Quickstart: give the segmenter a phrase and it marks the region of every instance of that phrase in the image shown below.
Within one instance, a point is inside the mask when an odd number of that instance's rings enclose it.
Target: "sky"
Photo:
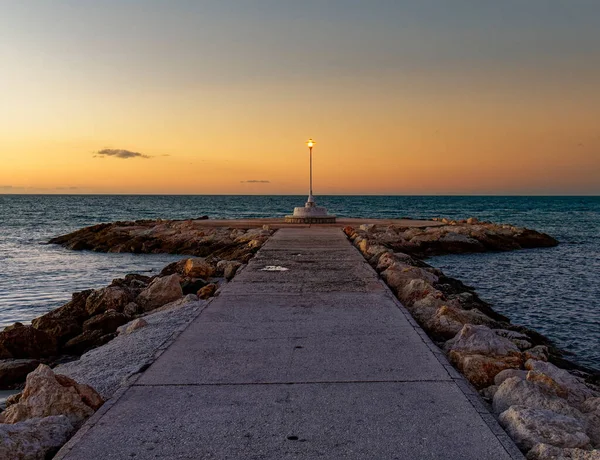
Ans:
[[[317,143],[313,151],[315,194],[600,194],[600,2],[596,0],[419,0],[220,0],[216,1],[90,0],[64,1],[0,0],[0,193],[281,194],[305,194],[308,190],[308,151],[304,143],[311,136]]]

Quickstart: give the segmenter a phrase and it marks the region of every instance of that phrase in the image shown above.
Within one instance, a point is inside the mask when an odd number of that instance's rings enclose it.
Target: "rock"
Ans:
[[[527,460],[600,460],[600,450],[595,450],[591,451],[577,448],[560,448],[545,444],[539,444],[535,445],[527,454]]]
[[[446,349],[451,352],[466,354],[477,354],[500,357],[510,356],[515,357],[521,357],[520,349],[508,339],[498,336],[493,330],[486,326],[465,324],[456,337],[446,342]]]
[[[34,418],[14,424],[0,424],[0,458],[8,460],[43,460],[51,458],[71,436],[76,429],[68,418],[62,415],[39,418]]]
[[[587,423],[587,427],[586,434],[590,437],[592,444],[595,448],[600,448],[600,410],[596,410],[595,412],[584,414],[585,420]]]
[[[547,410],[580,420],[584,419],[583,414],[575,408],[570,406],[565,400],[555,395],[546,392],[538,385],[527,380],[522,380],[518,377],[512,377],[505,380],[499,387],[494,396],[493,403],[493,408],[496,413],[502,413],[512,406],[521,406],[533,409]]]
[[[476,224],[480,221],[477,218],[473,217],[469,217],[466,221],[467,224],[472,225]]]
[[[116,286],[110,286],[94,291],[87,299],[85,309],[89,316],[93,316],[104,312],[108,310],[115,310],[121,313],[126,305],[133,300],[132,296],[128,289]]]
[[[216,284],[209,284],[204,287],[198,291],[198,294],[197,294],[200,299],[207,299],[213,296],[214,296],[215,293],[218,287]]]
[[[184,275],[184,270],[188,259],[183,259],[176,262],[171,263],[164,267],[160,273],[160,277],[168,276],[174,274]]]
[[[406,309],[410,312],[413,317],[422,327],[426,328],[426,325],[437,312],[441,306],[445,305],[445,301],[439,298],[434,294],[430,294],[425,297],[415,301],[412,303],[404,303]]]
[[[203,287],[208,283],[204,280],[200,278],[194,278],[192,279],[185,279],[181,284],[182,290],[184,295],[191,294],[195,294]]]
[[[95,316],[84,322],[83,327],[84,331],[93,330],[101,330],[104,334],[116,331],[118,327],[128,322],[130,318],[124,314],[113,310],[108,310],[105,312]]]
[[[124,308],[123,313],[129,317],[133,317],[138,314],[143,313],[143,310],[137,303],[133,302],[129,302]]]
[[[481,396],[487,400],[491,401],[493,398],[498,388],[498,385],[492,385],[480,390],[480,392]]]
[[[527,371],[522,370],[518,369],[505,369],[497,374],[494,379],[495,385],[501,385],[505,380],[509,378],[516,377],[522,380],[525,380],[527,376]]]
[[[5,403],[5,407],[8,407],[14,404],[18,403],[22,395],[22,393],[15,393],[6,398]]]
[[[491,356],[486,356],[478,354],[471,354],[463,355],[452,351],[450,355],[450,360],[463,374],[475,388],[480,389],[493,385],[495,376],[500,372],[507,369],[516,368],[520,367],[521,361],[519,357],[504,357],[500,358]]]
[[[446,340],[455,336],[462,329],[465,324],[483,324],[489,326],[498,324],[493,320],[477,310],[463,310],[452,306],[442,305],[438,310],[434,316],[427,322],[426,327],[429,332]]]
[[[492,385],[497,374],[506,369],[519,368],[523,362],[519,349],[509,340],[499,336],[486,326],[465,324],[459,333],[452,339],[446,342],[445,347],[449,354],[449,359],[465,376],[476,388],[480,389]]]
[[[192,278],[207,278],[211,277],[214,273],[214,268],[202,258],[191,258],[186,261],[183,272],[185,276]]]
[[[563,387],[558,384],[551,378],[545,374],[538,371],[532,370],[527,372],[526,380],[537,384],[544,389],[545,392],[550,393],[565,399],[568,397],[568,391]]]
[[[532,345],[528,336],[522,333],[514,331],[503,329],[495,329],[494,332],[498,335],[502,337],[506,338],[512,342],[521,350],[530,349]]]
[[[367,232],[375,232],[375,231],[377,228],[376,224],[361,224],[359,227],[360,230]]]
[[[5,360],[0,360],[0,389],[5,389],[17,384],[24,382],[28,373],[34,370],[41,363],[37,360],[31,359],[7,359]]]
[[[134,320],[129,323],[122,326],[118,328],[118,331],[119,335],[126,335],[131,333],[137,330],[147,326],[148,324],[143,318],[139,318]]]
[[[242,265],[242,263],[237,261],[232,261],[222,260],[217,263],[217,271],[223,274],[226,280],[230,280],[234,277],[236,272]]]
[[[534,360],[530,359],[525,364],[525,369],[537,371],[546,375],[551,379],[566,392],[568,401],[572,403],[580,403],[589,398],[596,396],[598,396],[596,392],[587,387],[582,380],[566,371],[548,362]]]
[[[86,300],[93,291],[89,290],[73,294],[70,302],[37,318],[32,321],[32,326],[37,329],[42,331],[55,338],[60,347],[70,339],[80,334],[82,331],[81,323],[89,316],[85,309]]]
[[[57,351],[57,344],[56,339],[45,332],[37,329],[32,326],[27,326],[21,325],[16,327],[0,332],[0,359],[7,359],[13,358],[17,359],[40,358],[56,355]]]
[[[513,406],[499,415],[499,422],[519,447],[524,450],[531,450],[538,442],[564,448],[575,448],[586,447],[590,441],[581,422],[573,418],[546,410],[532,409],[519,406]]]
[[[135,301],[145,312],[150,311],[183,297],[183,292],[180,283],[180,277],[176,274],[171,275],[160,278],[155,278],[148,287],[139,294]]]
[[[26,385],[19,402],[8,407],[0,416],[0,422],[11,424],[38,417],[46,417],[54,415],[65,415],[74,426],[78,426],[93,413],[103,402],[102,398],[89,386],[80,384],[65,376],[56,375],[48,366],[41,364],[37,369],[29,374],[26,381]]]
[[[586,413],[598,411],[600,411],[600,397],[591,397],[593,398],[586,399],[580,406],[581,410]]]
[[[87,330],[78,336],[68,341],[62,348],[62,350],[65,354],[80,355],[91,349],[102,345],[114,338],[115,334],[106,334],[100,330]]]
[[[548,361],[549,351],[547,346],[539,345],[524,351],[524,358],[526,361],[530,359],[538,361]]]

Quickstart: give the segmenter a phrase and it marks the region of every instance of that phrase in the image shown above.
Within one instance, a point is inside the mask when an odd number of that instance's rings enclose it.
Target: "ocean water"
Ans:
[[[600,197],[470,197],[448,196],[318,196],[318,202],[336,215],[346,217],[396,218],[404,217],[427,218],[442,216],[458,219],[473,216],[483,220],[520,225],[547,232],[562,243],[556,248],[485,254],[442,256],[429,259],[429,263],[475,287],[481,296],[513,321],[533,328],[553,339],[559,346],[574,354],[573,360],[600,370],[600,201]],[[27,321],[66,302],[73,291],[100,287],[127,273],[154,273],[179,256],[115,254],[69,251],[58,246],[42,244],[50,238],[85,226],[103,222],[155,218],[192,218],[205,215],[215,218],[250,218],[282,216],[305,202],[306,196],[114,196],[0,195],[0,327],[16,321]]]

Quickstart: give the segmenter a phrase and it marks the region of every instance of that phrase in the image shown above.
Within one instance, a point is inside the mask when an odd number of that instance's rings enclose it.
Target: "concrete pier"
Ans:
[[[137,380],[99,411],[59,453],[57,458],[74,459],[321,459],[451,459],[496,460],[524,458],[463,378],[450,365],[337,227],[282,228],[268,241],[246,268],[224,289]],[[288,270],[267,271],[264,267],[281,267]]]

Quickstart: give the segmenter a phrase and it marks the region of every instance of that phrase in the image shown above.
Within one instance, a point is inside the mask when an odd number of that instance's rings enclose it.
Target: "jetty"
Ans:
[[[338,227],[314,226],[279,229],[262,247],[245,268],[208,303],[195,319],[163,349],[158,357],[132,384],[123,388],[98,410],[54,458],[61,459],[145,459],[168,458],[207,459],[495,459],[523,459],[521,452],[498,424],[469,383],[456,371]]]

